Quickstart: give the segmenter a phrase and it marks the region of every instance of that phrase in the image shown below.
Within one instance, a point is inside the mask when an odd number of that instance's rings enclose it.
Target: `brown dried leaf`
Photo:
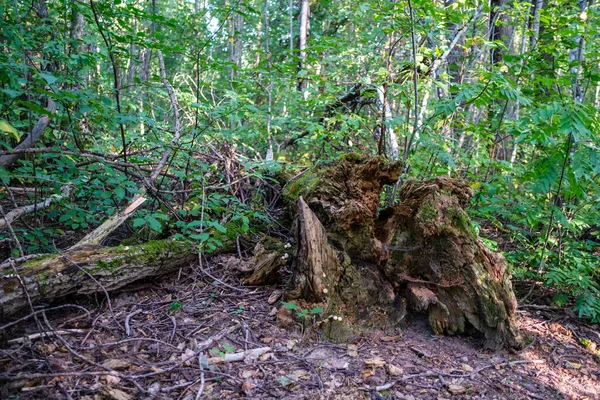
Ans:
[[[241,386],[241,391],[246,394],[248,395],[249,393],[255,386],[252,382],[248,381],[244,381]]]
[[[116,400],[131,400],[132,396],[125,392],[121,390],[114,388],[106,388],[106,387],[101,390],[101,392],[105,397],[104,396],[105,399]]]
[[[450,393],[454,395],[457,395],[462,394],[466,392],[466,388],[460,385],[450,384],[447,388]]]
[[[569,369],[573,369],[578,370],[582,368],[582,366],[581,364],[567,361],[565,361],[565,367]]]
[[[461,365],[461,369],[466,372],[473,372],[473,367],[465,363],[462,363]]]
[[[388,370],[389,375],[394,376],[400,376],[404,374],[404,370],[392,364],[387,364],[386,366],[387,372]]]
[[[281,290],[276,290],[269,296],[268,300],[268,304],[271,305],[273,305],[279,299],[283,293],[283,291]]]
[[[101,377],[106,381],[107,385],[111,386],[115,386],[119,384],[121,381],[122,380],[118,377],[113,375],[105,375]]]
[[[241,376],[244,379],[248,379],[252,377],[255,373],[255,370],[251,369],[246,370],[242,371]]]
[[[102,365],[107,368],[109,368],[115,370],[123,370],[129,368],[131,365],[131,363],[125,360],[115,359],[109,359],[104,361]]]
[[[380,357],[378,356],[373,358],[367,359],[365,359],[364,362],[366,365],[374,367],[381,367],[385,365],[385,361]]]
[[[185,352],[181,355],[181,361],[182,361],[184,365],[189,366],[195,361],[195,353],[192,349],[186,348]]]
[[[347,347],[347,354],[351,357],[357,357],[358,355],[358,346],[354,344],[349,344]]]

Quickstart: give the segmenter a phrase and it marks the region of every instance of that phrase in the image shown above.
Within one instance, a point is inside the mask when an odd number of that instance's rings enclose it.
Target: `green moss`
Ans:
[[[314,170],[309,170],[304,173],[294,181],[290,182],[284,187],[283,194],[286,201],[293,203],[301,196],[307,196],[314,189],[320,178],[316,175]]]
[[[46,274],[42,273],[37,276],[37,280],[40,285],[46,285],[48,280]]]
[[[56,256],[56,254],[50,254],[42,256],[41,256],[25,262],[21,265],[22,269],[35,269],[43,263],[43,262]]]
[[[18,282],[16,278],[14,278],[11,280],[3,284],[2,287],[4,293],[11,293],[16,290],[15,289],[19,288]]]
[[[590,340],[586,338],[581,338],[580,340],[580,344],[585,348],[589,350],[595,351],[596,349],[596,344]]]
[[[351,163],[360,164],[365,162],[366,161],[366,157],[358,153],[353,152],[355,153],[349,153],[345,154],[340,158],[342,161],[346,161]]]
[[[104,271],[107,271],[112,274],[123,264],[123,259],[119,257],[114,257],[106,259],[102,260],[98,260],[95,264],[97,266],[90,271],[93,274]]]
[[[419,214],[421,221],[426,222],[433,222],[438,216],[438,212],[436,208],[428,202],[424,202],[421,207]]]

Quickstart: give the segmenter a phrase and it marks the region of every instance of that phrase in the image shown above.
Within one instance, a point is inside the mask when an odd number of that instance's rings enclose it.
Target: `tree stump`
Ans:
[[[352,155],[305,178],[303,182],[289,185],[286,197],[297,195],[297,234],[298,248],[293,275],[287,299],[320,304],[325,310],[323,331],[333,339],[342,341],[365,329],[393,329],[401,322],[407,311],[427,312],[434,334],[461,334],[467,332],[479,332],[484,337],[484,347],[495,349],[505,346],[518,347],[520,343],[516,321],[516,302],[503,257],[484,247],[465,210],[473,192],[463,181],[447,178],[437,178],[426,182],[408,181],[399,190],[399,204],[381,210],[381,196],[384,185],[396,182],[401,170],[400,163],[388,163],[382,158],[365,159]]]

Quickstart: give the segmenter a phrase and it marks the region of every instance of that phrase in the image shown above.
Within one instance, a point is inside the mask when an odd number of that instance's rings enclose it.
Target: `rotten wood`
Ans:
[[[28,298],[33,305],[55,301],[66,296],[77,294],[87,294],[104,291],[112,291],[140,279],[159,276],[173,271],[194,261],[197,256],[194,246],[187,242],[166,239],[135,246],[103,247],[88,247],[33,259],[25,262],[16,269],[16,273],[10,267],[0,271],[0,319],[10,317],[29,306]]]
[[[296,209],[298,251],[287,299],[324,305],[325,317],[345,314],[346,327],[337,321],[331,329],[326,327],[321,330],[333,340],[343,341],[365,329],[379,328],[388,330],[398,326],[407,312],[427,312],[432,330],[436,334],[479,333],[486,348],[519,347],[521,343],[516,321],[516,301],[503,257],[486,248],[474,229],[465,210],[473,192],[463,181],[440,177],[426,182],[408,181],[400,189],[399,204],[380,210],[383,185],[395,183],[400,173],[401,163],[390,164],[381,158],[367,159],[352,155],[343,158],[337,163],[306,175],[287,187],[285,195],[290,206],[293,196],[299,196]],[[303,302],[302,308],[311,307]]]

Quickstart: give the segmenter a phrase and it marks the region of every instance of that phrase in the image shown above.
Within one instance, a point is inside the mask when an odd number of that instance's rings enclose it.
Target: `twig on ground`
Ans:
[[[142,309],[138,309],[128,314],[127,315],[125,319],[125,328],[126,336],[131,336],[131,334],[130,321],[132,317],[144,311]]]
[[[92,360],[91,360],[75,350],[68,343],[61,335],[57,333],[50,324],[44,312],[42,316],[46,325],[50,331],[55,333],[54,337],[56,337],[71,354],[77,358],[89,364],[98,368],[103,369],[108,373],[115,376],[128,381],[134,385],[138,390],[140,394],[145,394],[146,390],[140,386],[140,384],[134,379],[126,375],[120,373],[111,368],[107,367]]]
[[[0,331],[4,330],[10,327],[18,324],[29,319],[38,314],[45,312],[63,309],[68,308],[77,308],[84,311],[87,315],[88,319],[91,319],[91,315],[89,311],[85,308],[81,306],[72,304],[65,304],[63,305],[36,311],[26,316],[19,319],[6,324],[0,327]]]
[[[202,357],[199,353],[199,366],[201,370],[200,381],[200,387],[196,395],[195,400],[199,400],[201,397],[204,389],[205,383],[204,367],[201,359]]]
[[[406,375],[392,382],[387,383],[383,385],[372,387],[361,387],[360,390],[367,391],[381,391],[389,389],[395,385],[395,384],[417,378],[426,377],[435,377],[442,378],[440,377],[465,378],[469,378],[487,369],[494,367],[507,366],[519,364],[540,363],[546,362],[544,360],[519,360],[515,361],[511,361],[497,364],[491,364],[477,369],[470,373],[457,375],[455,374],[443,373],[439,371],[428,371],[414,374]]]
[[[28,335],[23,337],[12,339],[7,342],[9,344],[22,343],[28,341],[34,340],[40,338],[44,338],[59,335],[73,334],[82,333],[86,333],[86,330],[82,329],[65,329],[67,330],[62,330],[46,332],[40,332]]]
[[[200,265],[199,266],[201,272],[220,284],[230,289],[237,291],[243,292],[247,292],[247,289],[245,289],[237,288],[226,283],[218,279],[209,273]]]

